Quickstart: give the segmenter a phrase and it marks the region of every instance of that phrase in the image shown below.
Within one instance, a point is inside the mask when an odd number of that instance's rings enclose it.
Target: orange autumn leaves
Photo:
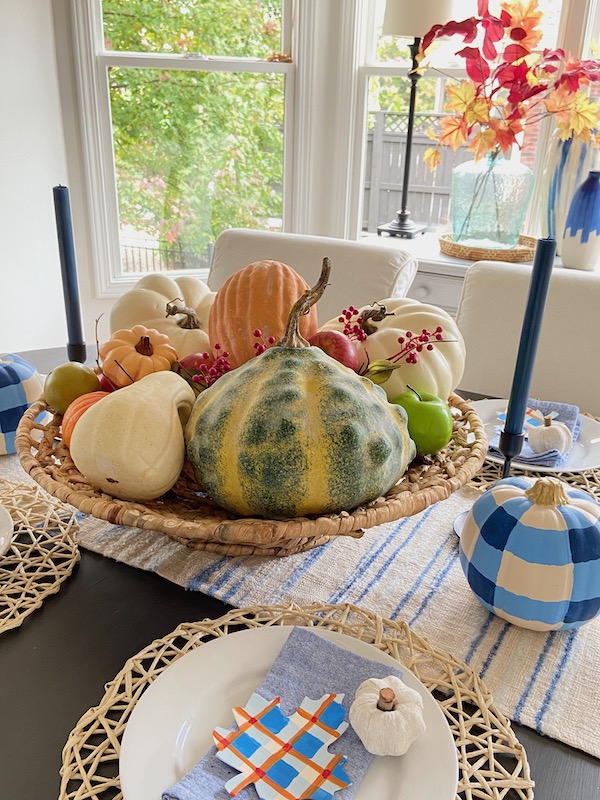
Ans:
[[[447,86],[445,111],[449,114],[440,120],[438,130],[429,134],[441,146],[456,149],[466,144],[476,160],[492,152],[508,153],[523,130],[525,121],[532,122],[552,114],[562,139],[576,137],[600,146],[600,136],[597,132],[600,122],[600,104],[591,100],[583,87],[600,80],[600,66],[598,62],[566,59],[563,50],[532,51],[540,43],[542,33],[538,27],[543,14],[538,7],[538,0],[506,0],[500,4],[499,16],[490,13],[488,0],[478,0],[478,16],[433,27],[423,38],[421,60],[436,39],[459,34],[467,46],[456,53],[465,59],[468,80]],[[425,150],[424,159],[432,169],[441,161],[439,148],[432,147]]]

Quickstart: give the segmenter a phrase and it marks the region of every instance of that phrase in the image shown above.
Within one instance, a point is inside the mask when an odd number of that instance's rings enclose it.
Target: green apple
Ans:
[[[408,385],[407,391],[392,399],[392,402],[401,406],[406,410],[408,417],[408,431],[416,446],[418,452],[424,455],[433,455],[445,447],[451,439],[453,424],[452,414],[448,403],[435,395],[425,392],[418,392]]]
[[[48,406],[63,414],[71,402],[78,397],[86,393],[101,390],[102,388],[98,377],[92,369],[78,362],[65,362],[54,369],[47,375],[44,385],[44,397]]]

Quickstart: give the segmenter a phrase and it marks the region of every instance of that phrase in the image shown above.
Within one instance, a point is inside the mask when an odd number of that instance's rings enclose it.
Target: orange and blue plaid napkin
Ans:
[[[281,697],[281,710],[287,716],[293,714],[306,696],[317,699],[329,694],[344,694],[342,704],[347,714],[358,687],[368,677],[383,678],[391,674],[402,678],[402,671],[381,662],[367,659],[341,647],[307,628],[294,627],[264,680],[256,691],[267,702]],[[224,785],[240,773],[221,761],[214,746],[199,761],[186,776],[163,793],[162,800],[229,800],[230,796]],[[329,747],[330,752],[348,756],[343,766],[352,785],[335,792],[335,800],[352,800],[373,757],[364,747],[352,728],[348,727],[341,737]],[[235,796],[240,800],[257,800],[253,786],[243,789]]]

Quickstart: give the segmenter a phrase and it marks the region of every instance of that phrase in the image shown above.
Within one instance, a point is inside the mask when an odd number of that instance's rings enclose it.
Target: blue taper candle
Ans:
[[[499,448],[505,459],[503,477],[508,477],[512,460],[521,452],[524,436],[523,429],[536,353],[540,335],[544,309],[552,270],[556,252],[556,240],[551,238],[538,239],[536,247],[528,296],[524,316],[515,369],[504,428],[500,435]]]
[[[67,187],[60,185],[53,187],[55,213],[59,250],[67,328],[67,350],[69,361],[86,362],[86,346],[83,334],[81,316],[74,245],[69,196],[69,192]]]

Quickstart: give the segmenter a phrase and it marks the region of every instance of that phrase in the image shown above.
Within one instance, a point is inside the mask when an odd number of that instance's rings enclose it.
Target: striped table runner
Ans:
[[[542,633],[521,629],[492,615],[478,603],[465,580],[458,558],[458,541],[452,527],[454,519],[471,505],[479,494],[468,486],[420,514],[367,530],[361,539],[340,538],[314,550],[281,559],[248,556],[233,558],[190,550],[159,533],[121,527],[79,514],[79,545],[133,566],[154,572],[187,589],[201,591],[237,607],[292,602],[353,603],[393,619],[402,619],[434,646],[470,664],[492,690],[497,707],[509,718],[600,758],[600,616],[576,631]],[[0,458],[0,475],[8,480],[29,481],[12,455]]]

